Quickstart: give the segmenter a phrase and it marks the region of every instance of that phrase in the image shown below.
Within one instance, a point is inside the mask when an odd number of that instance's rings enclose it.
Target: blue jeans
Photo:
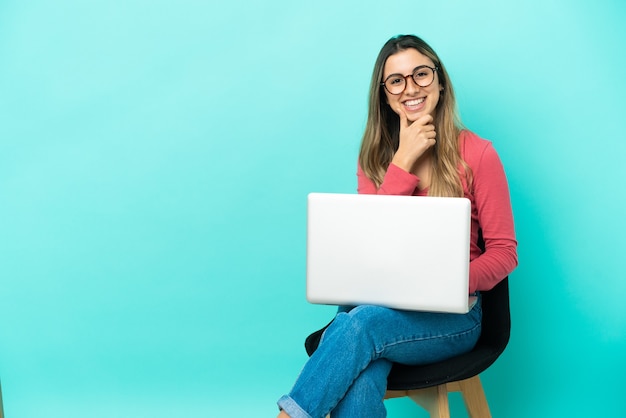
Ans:
[[[383,403],[389,373],[393,362],[413,365],[426,364],[444,360],[471,350],[479,338],[481,327],[482,312],[480,298],[468,314],[433,313],[397,310],[377,306],[365,305],[341,310],[324,333],[318,348],[305,365],[290,393],[279,399],[278,406],[293,418],[324,418],[329,412],[333,418],[386,417],[386,410]]]

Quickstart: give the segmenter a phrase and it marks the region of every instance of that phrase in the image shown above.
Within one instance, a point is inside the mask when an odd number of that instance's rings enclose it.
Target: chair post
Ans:
[[[430,418],[450,418],[448,393],[453,392],[461,392],[468,414],[470,418],[492,418],[485,395],[479,376],[477,375],[467,379],[442,384],[437,386],[413,390],[389,390],[386,394],[385,399],[407,396],[424,409],[430,414]]]
[[[491,414],[479,376],[477,375],[471,378],[463,380],[457,382],[470,418],[491,418]]]
[[[450,418],[449,404],[448,399],[448,392],[445,383],[437,386],[415,390],[408,390],[407,395],[416,403],[429,412],[431,418]]]

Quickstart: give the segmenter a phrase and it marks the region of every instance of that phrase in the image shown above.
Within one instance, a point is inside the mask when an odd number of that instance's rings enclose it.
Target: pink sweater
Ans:
[[[490,289],[512,272],[517,265],[517,244],[507,181],[502,164],[490,141],[485,140],[465,129],[460,136],[461,156],[473,171],[473,180],[472,189],[468,190],[467,186],[463,180],[465,197],[471,201],[471,228],[469,293]],[[427,196],[428,190],[418,190],[419,178],[392,164],[388,168],[382,184],[378,189],[359,167],[357,172],[358,184],[358,193],[369,194],[406,195]],[[485,247],[484,253],[478,246],[479,231],[482,231]]]

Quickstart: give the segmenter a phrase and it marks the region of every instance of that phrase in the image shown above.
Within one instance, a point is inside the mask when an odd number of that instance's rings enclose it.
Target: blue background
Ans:
[[[334,308],[309,305],[304,299],[305,203],[308,192],[355,192],[356,157],[365,120],[369,79],[378,50],[389,37],[399,33],[416,33],[432,44],[452,74],[464,123],[495,144],[508,173],[519,241],[520,266],[511,277],[513,329],[510,345],[498,362],[482,376],[494,417],[551,417],[626,416],[623,378],[626,374],[626,287],[623,270],[625,143],[624,127],[626,8],[621,0],[589,1],[539,0],[513,3],[487,0],[422,2],[348,1],[291,2],[284,0],[234,2],[110,0],[4,1],[0,3],[0,374],[8,417],[154,417],[275,416],[275,400],[289,389],[306,358],[302,345],[305,335],[327,322]],[[406,399],[388,401],[389,417],[426,416]],[[460,398],[452,396],[453,412],[464,417]]]

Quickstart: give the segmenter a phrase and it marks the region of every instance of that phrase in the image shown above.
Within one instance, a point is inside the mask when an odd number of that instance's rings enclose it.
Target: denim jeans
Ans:
[[[377,306],[365,305],[340,310],[334,320],[324,333],[318,348],[305,365],[290,393],[279,399],[278,406],[293,418],[323,418],[330,412],[332,418],[375,418],[387,416],[383,401],[388,377],[393,362],[413,365],[426,364],[444,360],[471,350],[480,336],[482,312],[480,298],[468,314],[433,313],[397,310]]]

